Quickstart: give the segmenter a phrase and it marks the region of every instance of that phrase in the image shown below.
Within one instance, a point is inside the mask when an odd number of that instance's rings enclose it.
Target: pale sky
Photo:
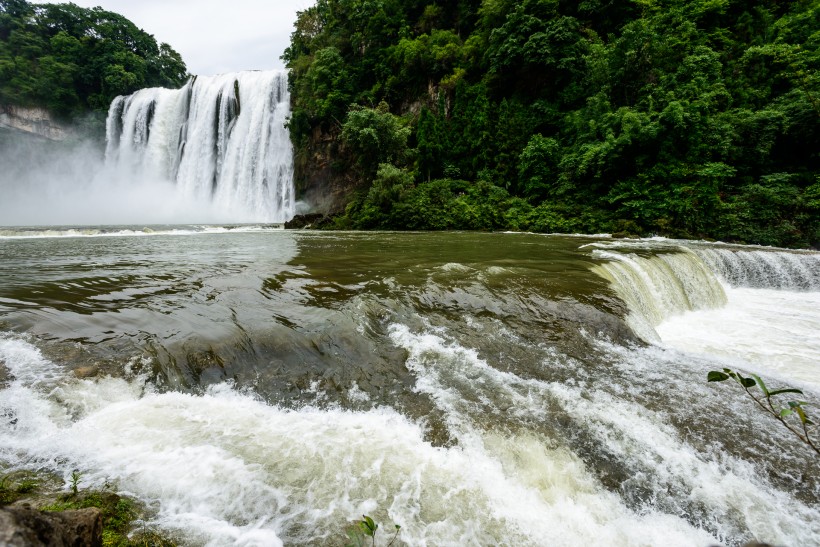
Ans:
[[[182,55],[189,72],[202,76],[234,71],[260,69],[279,69],[283,67],[280,57],[289,43],[297,13],[315,4],[313,0],[70,0],[81,7],[99,7],[123,15],[137,26],[155,37],[158,43],[166,42]]]

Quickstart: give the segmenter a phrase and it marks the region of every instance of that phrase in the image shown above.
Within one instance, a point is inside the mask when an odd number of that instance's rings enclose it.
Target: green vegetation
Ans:
[[[76,470],[71,473],[68,483],[70,493],[57,493],[53,488],[57,487],[56,477],[44,472],[37,473],[18,471],[0,475],[0,506],[25,501],[32,502],[32,495],[42,511],[56,511],[75,510],[93,507],[100,509],[103,523],[103,546],[110,547],[173,547],[174,543],[168,539],[145,527],[141,530],[133,531],[134,521],[141,518],[143,511],[138,502],[109,491],[84,490],[79,487],[83,475]],[[105,488],[109,488],[107,482]]]
[[[46,511],[56,511],[75,510],[93,507],[100,509],[103,523],[103,547],[174,547],[174,543],[149,530],[138,531],[130,536],[128,534],[132,527],[132,522],[139,516],[134,502],[128,499],[109,492],[100,492],[92,491],[78,494],[73,493],[67,496],[63,496],[54,503],[40,508]]]
[[[376,536],[379,526],[370,516],[364,515],[362,520],[354,522],[352,526],[347,531],[347,535],[350,542],[347,547],[365,547],[367,543],[367,538],[370,538],[371,545],[375,547],[376,541]],[[402,526],[395,524],[395,532],[387,547],[390,547],[396,540]]]
[[[60,116],[67,117],[90,110],[106,110],[114,96],[133,92],[140,88],[155,86],[178,87],[187,79],[186,67],[179,54],[166,43],[158,44],[154,38],[120,15],[97,8],[87,9],[71,4],[31,4],[23,0],[0,0],[0,104],[43,107]]]
[[[820,1],[638,0],[627,1],[507,0],[320,0],[300,14],[285,59],[290,70],[293,112],[290,128],[296,151],[298,185],[305,185],[316,153],[326,153],[333,178],[355,178],[346,211],[336,219],[336,227],[407,229],[508,229],[567,232],[612,232],[710,238],[782,246],[808,246],[820,242],[820,79]]]
[[[81,473],[76,470],[72,471],[70,482],[71,484],[72,493],[76,496],[78,493],[78,488],[79,482],[81,478]]]
[[[785,408],[778,403],[776,408],[773,397],[785,394],[791,394],[804,395],[801,390],[793,388],[786,388],[770,390],[759,376],[753,374],[748,378],[739,373],[724,367],[723,371],[710,371],[707,376],[708,382],[721,382],[731,378],[744,389],[745,393],[754,400],[757,405],[777,420],[804,443],[820,455],[820,442],[817,425],[809,417],[805,409],[810,403],[798,400],[787,401]],[[758,387],[762,395],[757,396],[749,389]]]
[[[79,494],[74,493],[61,497],[58,501],[40,508],[46,511],[58,511],[75,510],[93,507],[101,509],[103,520],[103,540],[105,546],[128,545],[127,534],[130,528],[130,523],[136,516],[132,502],[113,493],[91,492]]]
[[[0,476],[0,506],[10,504],[16,501],[26,494],[30,493],[37,489],[39,484],[33,477],[27,474],[16,474],[12,475],[4,475]]]

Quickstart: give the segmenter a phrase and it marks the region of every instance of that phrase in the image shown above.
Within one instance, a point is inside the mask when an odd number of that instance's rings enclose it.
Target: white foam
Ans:
[[[820,292],[797,292],[771,289],[727,288],[728,304],[718,309],[694,311],[669,318],[655,328],[663,344],[693,353],[719,357],[729,366],[755,371],[765,377],[773,376],[787,382],[807,385],[820,392]]]
[[[820,525],[807,527],[804,522],[820,520],[820,513],[761,480],[752,464],[723,455],[719,462],[693,448],[670,426],[666,415],[591,386],[547,382],[521,378],[488,365],[474,350],[462,347],[440,331],[413,333],[406,326],[394,325],[390,336],[410,353],[408,365],[418,377],[417,389],[429,394],[448,419],[448,425],[467,452],[503,469],[495,475],[484,472],[507,491],[493,498],[495,511],[503,514],[509,506],[547,523],[548,528],[579,543],[620,544],[706,544],[716,541],[702,530],[678,517],[698,508],[706,508],[703,516],[691,515],[722,538],[733,537],[747,528],[756,536],[777,543],[812,543],[820,539]],[[504,411],[522,424],[539,423],[552,419],[549,409],[558,403],[571,419],[628,467],[637,471],[634,478],[656,498],[644,507],[628,509],[619,497],[605,490],[589,473],[575,455],[560,449],[561,439],[545,439],[535,433],[507,436],[483,429],[483,416]],[[635,365],[657,373],[659,365],[651,350],[623,349],[630,368]],[[524,524],[527,536],[534,539],[545,532]],[[562,511],[571,499],[572,511]],[[538,453],[538,461],[527,459]]]
[[[0,228],[0,240],[29,239],[78,238],[131,237],[181,236],[203,234],[251,233],[277,231],[283,230],[283,224],[267,224],[257,225],[251,224],[249,225],[194,225],[183,228],[173,228],[151,225],[140,228],[119,227],[99,228],[95,227],[35,228]]]
[[[114,481],[120,489],[159,507],[154,523],[181,534],[193,543],[252,545],[302,544],[340,538],[347,521],[370,513],[387,529],[392,521],[402,526],[401,540],[414,545],[538,543],[546,537],[555,545],[601,542],[613,545],[693,545],[713,539],[671,514],[634,514],[592,480],[577,457],[534,434],[471,433],[462,435],[460,448],[436,448],[424,440],[422,427],[390,409],[377,409],[365,412],[310,408],[287,410],[272,406],[223,384],[202,395],[144,392],[140,383],[113,379],[83,380],[51,378],[55,388],[50,393],[17,383],[0,392],[0,406],[15,417],[0,424],[0,455],[21,465],[49,466],[65,471],[81,469],[85,486]],[[3,347],[18,348],[2,354],[15,372],[34,360],[36,367],[52,369],[31,345],[19,340]]]
[[[410,545],[516,544],[707,545],[721,539],[686,521],[673,505],[691,498],[714,513],[714,520],[738,518],[759,537],[775,542],[809,544],[820,538],[818,527],[804,524],[820,514],[759,480],[752,465],[741,461],[715,462],[695,451],[668,425],[664,415],[596,389],[521,378],[488,365],[474,349],[462,347],[442,327],[416,332],[397,324],[390,327],[391,340],[409,353],[407,365],[417,377],[416,389],[432,397],[458,444],[448,448],[432,446],[424,437],[424,427],[389,408],[357,412],[333,408],[283,409],[221,383],[201,395],[153,392],[141,378],[80,380],[64,374],[24,338],[0,336],[0,355],[13,379],[0,393],[0,457],[17,465],[83,471],[83,485],[101,485],[107,480],[159,509],[154,523],[197,544],[270,545],[342,542],[345,523],[367,513],[381,522],[384,534],[394,522],[402,526],[401,540]],[[603,487],[574,452],[536,427],[488,428],[484,417],[505,414],[517,424],[537,424],[551,419],[550,406],[561,405],[574,422],[630,465],[654,474],[648,479],[659,492],[669,490],[672,508],[628,507],[618,494]],[[652,356],[628,353],[641,364]],[[350,396],[366,402],[355,387]],[[721,530],[719,521],[703,526]]]

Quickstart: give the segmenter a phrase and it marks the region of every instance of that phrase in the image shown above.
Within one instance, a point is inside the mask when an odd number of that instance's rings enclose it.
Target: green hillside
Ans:
[[[446,2],[399,0],[321,0],[300,14],[285,59],[290,70],[294,113],[290,125],[297,152],[297,182],[302,192],[319,183],[345,188],[346,211],[335,219],[338,227],[409,229],[515,229],[552,232],[614,232],[712,238],[761,244],[809,246],[820,239],[820,1],[654,0],[497,0]]]
[[[58,116],[67,117],[91,110],[106,110],[115,96],[132,92],[140,88],[156,86],[179,87],[187,77],[186,67],[179,54],[166,43],[158,44],[154,38],[120,15],[97,8],[87,9],[71,4],[31,4],[23,0],[0,0],[0,104],[44,107]]]

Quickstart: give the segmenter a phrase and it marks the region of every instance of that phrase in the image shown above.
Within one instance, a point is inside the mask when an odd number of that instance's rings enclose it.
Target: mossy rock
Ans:
[[[61,511],[95,507],[101,509],[103,521],[103,546],[108,547],[129,547],[144,546],[173,547],[175,543],[151,530],[145,529],[134,532],[129,538],[129,533],[132,529],[134,521],[143,516],[144,508],[134,500],[120,496],[111,492],[90,491],[77,494],[64,494],[54,503],[40,508],[45,511]]]

